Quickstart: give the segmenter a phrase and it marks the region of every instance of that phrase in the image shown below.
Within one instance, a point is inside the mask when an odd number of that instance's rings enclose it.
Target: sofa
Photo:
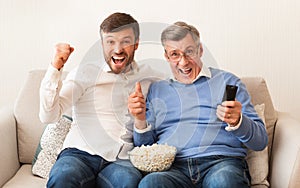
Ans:
[[[39,88],[41,80],[45,73],[45,70],[34,70],[30,71],[22,89],[20,91],[14,105],[7,107],[2,107],[0,111],[0,160],[0,187],[10,188],[27,187],[33,188],[38,187],[45,187],[46,179],[41,178],[33,175],[31,170],[32,166],[32,161],[34,156],[42,134],[46,125],[41,123],[38,116],[39,106]],[[268,168],[267,180],[272,188],[295,188],[300,187],[300,130],[300,122],[294,119],[287,113],[277,111],[273,106],[271,97],[264,79],[259,77],[246,77],[241,79],[246,85],[251,97],[253,104],[265,104],[264,115],[269,138],[268,151],[268,160],[266,164]],[[253,187],[268,187],[260,185],[253,185]]]

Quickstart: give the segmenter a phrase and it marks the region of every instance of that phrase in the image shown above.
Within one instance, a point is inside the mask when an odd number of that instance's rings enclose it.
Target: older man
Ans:
[[[250,101],[250,97],[245,86],[238,77],[228,72],[219,69],[206,67],[201,60],[203,50],[198,30],[194,27],[183,22],[178,22],[164,29],[161,36],[161,41],[165,50],[165,57],[169,63],[173,74],[173,78],[153,83],[145,100],[139,84],[136,87],[136,91],[131,94],[128,100],[128,106],[131,113],[135,118],[135,124],[134,141],[135,145],[159,143],[175,146],[177,150],[175,162],[168,171],[150,173],[141,180],[139,187],[213,187],[217,188],[224,187],[233,188],[250,187],[250,177],[248,168],[245,158],[248,148],[255,150],[261,150],[266,147],[268,140],[263,121],[259,118]],[[224,91],[227,85],[237,86],[238,90],[235,98],[230,101],[223,101]]]

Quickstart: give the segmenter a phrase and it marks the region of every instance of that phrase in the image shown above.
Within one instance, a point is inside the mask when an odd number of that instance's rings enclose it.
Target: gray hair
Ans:
[[[198,30],[195,27],[184,22],[179,21],[169,26],[165,29],[163,31],[161,35],[161,42],[164,47],[166,41],[170,40],[171,41],[178,41],[182,39],[189,33],[190,33],[197,46],[201,45],[200,44],[200,34]]]

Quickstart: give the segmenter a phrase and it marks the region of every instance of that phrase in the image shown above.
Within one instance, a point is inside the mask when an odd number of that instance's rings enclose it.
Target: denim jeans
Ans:
[[[139,188],[182,188],[194,187],[201,188],[237,188],[250,187],[250,177],[249,173],[248,166],[244,158],[235,157],[217,156],[210,156],[212,157],[195,158],[179,161],[175,161],[172,167],[168,171],[151,173],[147,175],[143,178],[139,184]]]
[[[52,187],[61,188],[78,188],[82,187],[89,188],[99,187],[108,188],[112,187],[115,188],[119,187],[122,188],[129,187],[127,188],[137,187],[139,182],[142,177],[141,173],[135,168],[132,165],[129,160],[118,160],[115,162],[109,162],[105,160],[101,157],[97,155],[90,155],[89,153],[73,148],[69,148],[64,150],[60,153],[56,162],[53,166],[50,172],[49,179],[47,183],[47,187],[52,188]]]

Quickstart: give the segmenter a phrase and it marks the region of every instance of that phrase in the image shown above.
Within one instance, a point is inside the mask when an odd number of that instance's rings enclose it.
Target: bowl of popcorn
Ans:
[[[145,146],[143,145],[139,147],[136,147],[128,153],[131,163],[138,169],[145,172],[153,172],[162,171],[166,170],[170,168],[175,158],[176,154],[176,149],[174,146],[170,146],[166,144],[154,144],[150,146]]]

